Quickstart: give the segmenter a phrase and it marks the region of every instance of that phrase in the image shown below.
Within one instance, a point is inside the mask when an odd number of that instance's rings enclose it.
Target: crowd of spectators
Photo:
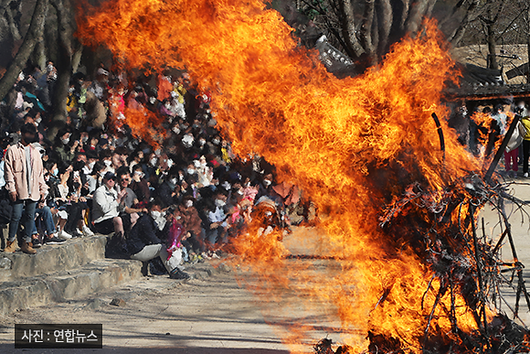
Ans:
[[[64,124],[59,126],[53,140],[49,140],[49,129],[57,126],[52,120],[52,104],[56,90],[57,70],[50,61],[45,71],[34,69],[21,72],[16,84],[1,104],[3,138],[0,153],[0,222],[10,226],[4,252],[16,252],[17,234],[20,250],[33,255],[43,245],[64,243],[75,237],[90,236],[95,233],[113,235],[108,244],[107,256],[125,256],[147,262],[158,257],[172,277],[181,278],[188,276],[182,270],[182,262],[195,262],[214,256],[249,224],[253,206],[260,200],[273,200],[283,223],[287,217],[281,211],[286,203],[298,202],[293,192],[300,193],[293,187],[274,184],[273,166],[256,156],[245,159],[236,158],[231,150],[231,145],[216,128],[215,114],[210,110],[210,93],[198,91],[184,71],[168,70],[158,75],[131,78],[124,72],[113,73],[102,65],[91,76],[79,73],[72,76],[67,102],[68,115]],[[128,123],[127,115],[130,110],[147,112],[158,120],[157,139],[151,139]]]
[[[448,125],[457,132],[460,143],[466,147],[468,151],[477,157],[491,159],[503,141],[514,118],[517,117],[517,123],[503,151],[504,170],[503,176],[510,178],[529,178],[530,138],[530,108],[524,99],[512,101],[507,99],[490,102],[462,102],[460,106],[454,110]],[[519,173],[519,166],[522,166],[522,173]]]

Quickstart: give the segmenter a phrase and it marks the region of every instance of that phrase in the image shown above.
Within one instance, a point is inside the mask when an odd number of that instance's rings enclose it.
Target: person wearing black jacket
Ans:
[[[133,226],[127,239],[127,248],[131,259],[138,260],[145,262],[153,259],[159,257],[166,268],[172,279],[188,279],[190,276],[179,268],[182,258],[181,251],[177,249],[168,259],[168,253],[166,247],[159,238],[165,238],[162,230],[161,232],[157,224],[162,215],[161,206],[159,201],[155,201],[149,204],[148,209],[149,213],[145,214],[139,218],[135,225]]]
[[[166,208],[169,206],[179,204],[180,200],[180,187],[178,183],[178,169],[172,167],[169,171],[168,175],[165,179],[163,183],[159,186],[156,192],[157,199],[159,199],[161,203],[162,208]]]

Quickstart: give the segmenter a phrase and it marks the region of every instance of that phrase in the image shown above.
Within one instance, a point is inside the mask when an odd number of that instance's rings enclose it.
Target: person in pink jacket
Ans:
[[[39,151],[33,147],[31,143],[36,142],[37,136],[36,128],[33,124],[27,123],[21,129],[21,141],[7,149],[5,156],[5,169],[4,173],[6,184],[6,190],[8,191],[13,209],[9,225],[9,233],[7,244],[4,252],[11,253],[15,251],[15,241],[21,220],[24,227],[24,235],[19,243],[21,250],[26,253],[32,254],[36,253],[31,244],[31,233],[35,226],[35,211],[36,205],[39,200],[43,200],[47,193],[48,189],[44,179],[42,158]]]

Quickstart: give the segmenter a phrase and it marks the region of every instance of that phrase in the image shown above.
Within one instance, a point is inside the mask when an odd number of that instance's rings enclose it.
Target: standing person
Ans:
[[[528,172],[528,168],[530,148],[530,121],[529,112],[524,103],[521,101],[518,105],[518,112],[521,116],[521,122],[525,128],[527,132],[524,138],[522,146],[523,146],[523,175],[526,179],[529,175]]]
[[[48,189],[44,179],[44,169],[40,153],[31,144],[37,140],[37,134],[36,127],[31,124],[25,124],[21,129],[21,141],[15,145],[8,148],[5,158],[5,172],[6,188],[9,194],[13,210],[10,221],[8,241],[4,252],[13,253],[15,250],[15,241],[21,218],[24,228],[24,235],[20,243],[21,250],[25,253],[32,254],[36,253],[31,244],[31,234],[35,227],[35,209],[38,201],[45,199]]]
[[[518,121],[515,129],[506,146],[504,154],[505,165],[505,169],[508,177],[517,177],[518,165],[519,150],[519,146],[523,143],[525,135],[528,133],[522,122]],[[520,119],[516,115],[515,119]]]

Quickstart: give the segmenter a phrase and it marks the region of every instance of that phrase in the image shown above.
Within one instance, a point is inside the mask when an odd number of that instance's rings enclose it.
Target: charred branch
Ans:
[[[436,114],[436,113],[433,112],[432,115],[433,118],[437,127],[437,130],[440,142],[440,150],[444,152],[444,157],[445,155],[445,142],[443,132],[440,121]]]
[[[516,115],[511,123],[509,128],[505,135],[503,140],[492,161],[489,167],[484,176],[484,180],[489,183],[491,182],[491,178],[496,167],[499,162],[512,135],[515,130],[520,117],[519,115]]]

